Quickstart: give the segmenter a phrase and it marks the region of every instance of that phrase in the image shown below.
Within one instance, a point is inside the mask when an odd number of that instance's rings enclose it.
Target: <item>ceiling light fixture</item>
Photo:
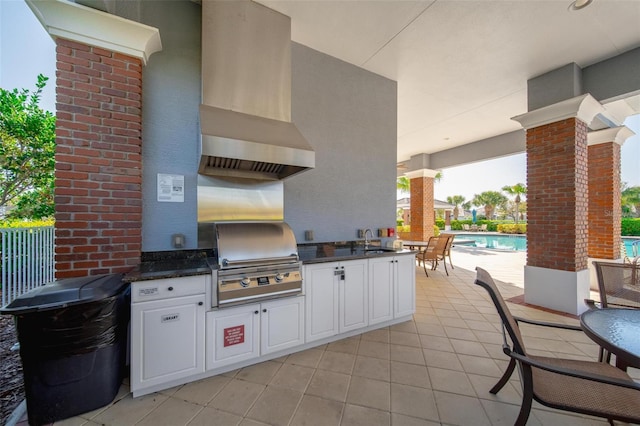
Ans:
[[[591,4],[593,0],[575,0],[570,4],[569,9],[572,10],[577,11],[585,8]]]

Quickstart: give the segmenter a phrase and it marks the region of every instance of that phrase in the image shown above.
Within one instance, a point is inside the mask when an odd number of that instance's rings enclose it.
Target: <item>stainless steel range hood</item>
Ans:
[[[202,104],[200,108],[200,119],[202,135],[202,155],[198,173],[209,176],[273,180],[282,179],[315,166],[315,152],[291,121],[291,39],[290,18],[266,7],[248,0],[232,1],[202,0]]]

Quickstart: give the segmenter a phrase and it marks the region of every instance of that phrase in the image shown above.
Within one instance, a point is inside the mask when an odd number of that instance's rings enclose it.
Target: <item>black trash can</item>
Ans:
[[[75,416],[101,407],[114,400],[125,373],[128,331],[130,315],[130,285],[124,282],[122,273],[59,280],[28,292],[0,310],[1,314],[11,314],[15,317],[23,369],[29,425],[40,425]]]

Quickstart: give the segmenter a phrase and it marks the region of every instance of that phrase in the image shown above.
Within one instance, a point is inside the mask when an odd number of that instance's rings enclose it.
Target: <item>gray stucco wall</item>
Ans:
[[[317,241],[355,240],[359,228],[395,227],[396,211],[397,99],[397,83],[303,46],[294,43],[292,49],[292,119],[316,151],[316,168],[284,181],[285,221],[291,225],[299,242],[304,242],[304,230],[313,230]]]
[[[285,219],[292,227],[299,243],[304,242],[304,230],[315,230],[315,241],[355,240],[357,228],[395,227],[396,202],[396,83],[349,64],[294,43],[292,54],[292,119],[316,151],[316,169],[293,177],[284,182]],[[164,1],[160,2],[142,2],[139,21],[160,29],[163,50],[152,55],[143,73],[143,252],[171,250],[171,234],[181,233],[186,236],[186,250],[197,247],[197,213],[196,184],[200,145],[198,110],[201,97],[200,41],[200,6],[190,1]],[[157,173],[185,175],[185,203],[156,202]]]

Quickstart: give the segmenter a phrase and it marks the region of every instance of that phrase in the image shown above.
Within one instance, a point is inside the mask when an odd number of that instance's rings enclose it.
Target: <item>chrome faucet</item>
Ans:
[[[367,249],[370,242],[371,241],[367,238],[367,234],[368,232],[371,236],[371,238],[373,238],[373,234],[371,230],[372,229],[367,228],[364,233],[365,243],[365,249]]]

